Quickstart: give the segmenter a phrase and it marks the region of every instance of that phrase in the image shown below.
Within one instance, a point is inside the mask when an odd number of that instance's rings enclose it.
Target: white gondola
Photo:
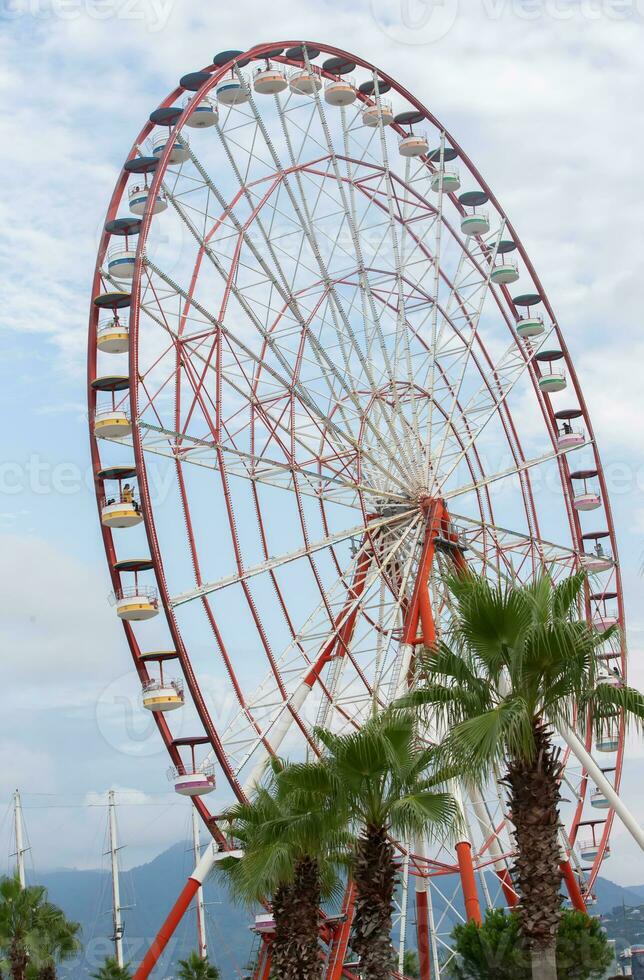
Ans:
[[[274,95],[283,91],[288,87],[288,81],[285,74],[281,69],[267,67],[257,69],[254,75],[253,82],[253,87],[258,94]]]
[[[619,620],[617,614],[604,613],[600,613],[593,617],[593,624],[596,629],[601,632],[604,632],[617,624]]]
[[[542,392],[549,393],[558,392],[565,389],[567,384],[565,373],[562,371],[555,371],[551,369],[540,378],[538,382],[538,387]]]
[[[594,491],[589,491],[585,490],[574,495],[573,500],[573,507],[579,511],[591,511],[597,509],[601,506],[601,499],[600,494]]]
[[[175,770],[173,778],[175,792],[181,795],[191,797],[199,797],[213,792],[215,788],[215,777],[214,773],[210,767],[196,767],[195,769],[182,773]]]
[[[144,214],[148,205],[148,200],[150,192],[150,188],[146,186],[142,186],[134,185],[128,189],[129,204],[129,208],[132,213],[140,216]],[[167,209],[168,203],[163,191],[159,191],[151,208],[153,214],[157,214]]]
[[[619,747],[619,729],[617,724],[606,726],[598,736],[595,743],[596,751],[607,754],[615,753]]]
[[[596,844],[592,839],[586,841],[580,842],[579,849],[582,860],[591,863],[595,861],[599,855],[600,850],[599,844]],[[604,860],[610,857],[610,845],[607,844],[604,850],[602,858]]]
[[[461,217],[461,231],[466,235],[478,235],[487,234],[490,229],[490,218],[488,213],[484,211],[480,211],[469,214],[466,214]]]
[[[529,338],[541,335],[545,329],[544,320],[538,316],[526,316],[519,319],[516,324],[516,333],[523,338]]]
[[[121,589],[114,595],[116,613],[119,618],[128,621],[146,621],[158,615],[159,609],[157,588],[135,585],[130,587]]]
[[[614,562],[612,556],[605,554],[590,553],[580,555],[580,564],[585,570],[594,573],[608,570],[613,567]]]
[[[120,280],[130,280],[133,278],[136,258],[136,245],[129,245],[120,244],[111,247],[108,251],[107,256],[107,265],[108,273],[114,278]]]
[[[401,156],[411,158],[421,156],[427,154],[429,147],[429,143],[427,137],[422,134],[412,134],[402,137],[399,141],[399,152]]]
[[[250,91],[245,81],[236,77],[229,77],[222,80],[216,87],[216,99],[222,104],[228,106],[237,106],[248,102],[250,98]]]
[[[272,913],[260,913],[255,916],[255,921],[252,929],[257,933],[271,933],[275,931],[275,920]]]
[[[325,86],[324,96],[326,101],[329,105],[341,107],[349,105],[356,101],[357,93],[356,87],[352,80],[345,78],[340,78],[328,81]]]
[[[104,526],[115,528],[127,528],[135,526],[141,523],[143,519],[139,506],[133,499],[123,494],[118,494],[113,498],[108,496],[104,499],[101,509],[101,521]]]
[[[591,790],[590,799],[591,806],[596,809],[609,809],[610,807],[609,801],[603,791],[595,787]]]
[[[94,434],[97,438],[103,438],[114,439],[129,436],[132,431],[132,424],[128,412],[123,409],[116,409],[112,407],[97,409],[94,415],[94,424],[93,428]]]
[[[439,192],[442,186],[442,191],[447,194],[457,192],[461,186],[460,177],[458,171],[454,169],[444,169],[436,171],[432,176],[430,182],[432,191]]]
[[[296,94],[310,96],[321,90],[323,84],[321,76],[313,70],[302,69],[293,73],[289,80],[289,85],[292,92]]]
[[[362,121],[365,126],[373,128],[377,127],[381,122],[383,126],[390,125],[394,120],[394,115],[392,103],[386,100],[381,100],[380,102],[365,106],[362,113]]]
[[[172,143],[168,159],[170,165],[178,165],[189,159],[189,145],[186,137],[176,137]],[[154,156],[160,158],[165,150],[166,146],[170,141],[170,134],[160,133],[152,139],[152,152]]]
[[[182,707],[186,703],[182,684],[178,681],[160,682],[156,680],[152,680],[142,687],[142,701],[144,708],[154,713],[163,713],[175,710]]]
[[[585,440],[585,434],[583,430],[569,426],[558,433],[556,441],[558,449],[566,449],[584,444]]]
[[[508,261],[506,260],[494,267],[491,274],[491,279],[495,284],[506,285],[516,282],[519,278],[519,271],[516,261]]]
[[[199,129],[212,127],[218,122],[218,109],[210,99],[206,98],[199,101],[186,121],[185,125],[191,128]],[[189,97],[184,102],[184,108],[193,100]]]
[[[602,672],[598,676],[596,682],[598,684],[604,684],[616,688],[620,688],[624,686],[623,680],[619,674]]]
[[[110,316],[108,319],[100,321],[98,326],[96,343],[99,350],[108,353],[124,353],[128,351],[129,343],[129,331],[128,324],[121,320]]]

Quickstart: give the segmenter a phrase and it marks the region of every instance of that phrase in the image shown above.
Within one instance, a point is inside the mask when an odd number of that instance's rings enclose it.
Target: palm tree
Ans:
[[[179,967],[177,975],[182,980],[219,980],[220,973],[217,967],[209,962],[208,958],[203,958],[197,953],[193,951],[187,959],[179,960]]]
[[[67,920],[62,910],[47,901],[47,890],[41,886],[28,886],[23,888],[17,875],[0,879],[0,949],[7,960],[12,980],[25,980],[28,968],[38,971],[45,970],[45,976],[55,976],[55,962],[74,955],[79,948],[78,933],[80,929],[79,924]]]
[[[447,582],[455,604],[455,620],[449,636],[422,655],[420,688],[399,701],[400,708],[419,707],[425,723],[446,734],[441,749],[449,763],[458,767],[468,780],[484,786],[490,773],[503,766],[517,850],[515,865],[522,933],[531,952],[532,974],[535,980],[554,980],[557,974],[555,957],[558,922],[561,916],[559,822],[561,756],[552,739],[556,728],[577,727],[584,734],[591,723],[597,733],[620,712],[627,718],[644,719],[644,697],[634,689],[602,683],[599,650],[610,633],[599,633],[579,617],[585,577],[578,573],[555,587],[545,575],[526,587],[502,587],[470,574]]]
[[[132,976],[128,965],[120,966],[115,956],[107,956],[103,963],[92,976],[93,980],[131,980]]]
[[[435,770],[435,749],[420,742],[416,720],[412,715],[384,713],[371,720],[360,730],[346,735],[336,735],[322,729],[316,729],[316,735],[327,751],[319,763],[292,765],[282,778],[293,789],[329,802],[347,819],[354,830],[350,874],[357,890],[351,947],[360,959],[360,974],[363,980],[390,980],[395,960],[391,939],[393,900],[397,878],[396,853],[391,834],[407,839],[423,835],[432,827],[444,831],[458,822],[459,806],[450,794],[439,790],[450,774]]]
[[[322,968],[319,946],[319,910],[322,899],[337,892],[337,868],[347,847],[337,812],[328,802],[315,809],[311,808],[310,800],[291,788],[283,778],[290,769],[275,761],[268,786],[259,788],[250,804],[237,804],[227,815],[231,823],[231,836],[241,843],[245,855],[240,859],[224,859],[217,867],[225,876],[234,898],[254,906],[270,897],[275,925],[271,962],[274,975],[302,980],[319,980]]]
[[[38,964],[37,973],[37,980],[56,980],[56,964],[73,958],[81,950],[81,944],[79,936],[81,927],[78,922],[68,920],[60,909],[51,903],[47,902],[41,908],[39,917],[40,923],[39,928],[40,934],[37,953]]]
[[[420,973],[419,958],[416,950],[406,950],[404,954],[403,969],[403,973],[406,978],[420,978]]]

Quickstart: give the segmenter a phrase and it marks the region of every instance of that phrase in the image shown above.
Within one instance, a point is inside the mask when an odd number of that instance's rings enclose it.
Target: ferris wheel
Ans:
[[[101,524],[118,613],[142,684],[142,705],[153,713],[172,760],[176,792],[190,796],[215,837],[224,839],[208,795],[220,806],[253,793],[273,753],[296,759],[317,753],[315,724],[343,732],[357,727],[413,684],[416,650],[448,629],[452,612],[445,573],[465,567],[503,581],[527,581],[544,568],[555,581],[582,567],[588,574],[585,615],[600,628],[621,624],[602,651],[608,677],[617,684],[626,674],[623,608],[615,538],[602,468],[584,399],[559,322],[516,231],[482,175],[437,118],[395,80],[357,56],[318,43],[290,41],[219,53],[208,68],[187,74],[146,121],[129,152],[110,202],[98,253],[89,326],[88,390],[92,454]],[[399,841],[402,880],[397,947],[418,943],[422,970],[440,975],[454,918],[478,915],[478,902],[515,904],[511,875],[512,841],[504,794],[492,772],[486,793],[460,789],[468,831],[456,847],[429,841]],[[611,804],[573,755],[566,754],[562,864],[573,902],[591,902],[593,881],[610,851]],[[616,717],[590,749],[617,790],[622,766],[623,731]],[[341,977],[348,925],[329,942],[328,977]]]

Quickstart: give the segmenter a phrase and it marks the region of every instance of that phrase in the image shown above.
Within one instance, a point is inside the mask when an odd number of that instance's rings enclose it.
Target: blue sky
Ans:
[[[438,6],[396,2],[302,3],[285,0],[270,10],[255,0],[225,6],[174,0],[59,1],[7,0],[0,7],[0,78],[4,191],[0,213],[0,266],[3,278],[0,344],[3,438],[0,468],[0,632],[9,691],[0,734],[0,803],[21,786],[36,867],[98,864],[104,811],[92,806],[112,786],[123,789],[122,827],[129,863],[148,858],[185,831],[186,812],[165,781],[166,761],[156,739],[136,709],[137,695],[124,638],[106,599],[109,588],[89,478],[84,366],[89,292],[101,222],[118,170],[141,123],[183,74],[209,63],[215,51],[289,37],[319,38],[365,55],[418,95],[458,138],[509,212],[559,314],[584,390],[607,471],[625,578],[632,679],[644,684],[641,562],[644,530],[644,442],[642,386],[641,271],[643,267],[641,189],[644,4],[601,0],[576,3],[449,0]],[[616,824],[615,853],[605,873],[626,884],[644,881],[641,857]],[[641,815],[644,799],[637,775],[644,753],[633,738],[623,796]]]

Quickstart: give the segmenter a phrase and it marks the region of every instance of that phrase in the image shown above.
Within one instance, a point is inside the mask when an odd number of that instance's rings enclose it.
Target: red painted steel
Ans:
[[[342,907],[343,920],[336,931],[329,953],[326,976],[327,980],[340,980],[344,974],[344,964],[349,942],[355,906],[355,885],[350,881],[345,891]]]
[[[576,876],[569,860],[561,861],[560,868],[573,908],[588,914],[586,903],[584,899]]]
[[[471,844],[467,841],[462,841],[456,844],[456,850],[465,906],[467,921],[473,921],[480,925],[482,920],[473,866],[471,851]]]
[[[154,942],[148,951],[134,975],[133,980],[145,980],[157,963],[175,930],[199,889],[201,883],[193,878],[189,878],[180,895],[159,932]]]
[[[430,930],[428,899],[426,890],[417,890],[415,895],[416,909],[416,924],[419,964],[419,974],[420,980],[431,980],[431,963]]]

